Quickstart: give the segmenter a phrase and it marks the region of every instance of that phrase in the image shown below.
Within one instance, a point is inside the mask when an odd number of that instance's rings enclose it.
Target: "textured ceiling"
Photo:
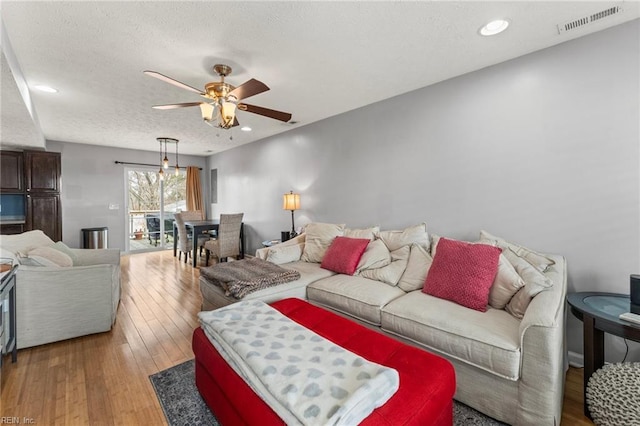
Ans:
[[[202,2],[2,1],[1,13],[8,37],[28,85],[47,84],[60,90],[55,95],[31,91],[43,134],[50,140],[133,148],[153,151],[157,149],[156,136],[180,138],[180,153],[208,155],[310,123],[575,38],[639,17],[639,2],[627,2],[311,2]],[[252,132],[218,130],[203,124],[198,107],[164,111],[150,109],[153,104],[200,101],[197,95],[144,75],[143,70],[155,70],[197,88],[218,78],[211,69],[215,63],[230,64],[235,72],[226,80],[236,86],[252,77],[265,82],[272,90],[246,100],[250,103],[292,113],[297,124],[286,124],[244,112],[238,114],[239,123],[253,127]],[[3,110],[19,92],[5,87],[6,62],[2,61],[2,144],[23,137],[15,127],[25,125],[18,120],[7,119]],[[556,25],[614,6],[623,5],[624,12],[579,29],[559,34]],[[491,19],[506,18],[512,23],[505,33],[489,38],[478,36],[478,29]]]

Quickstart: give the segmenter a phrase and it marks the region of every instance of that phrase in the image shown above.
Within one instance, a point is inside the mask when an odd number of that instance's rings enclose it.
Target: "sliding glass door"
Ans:
[[[146,168],[131,169],[125,170],[127,182],[127,222],[126,229],[128,229],[127,250],[131,252],[167,249],[173,247],[173,214],[177,211],[186,210],[186,171],[180,171],[177,175],[171,170],[165,171],[163,180],[157,171]]]

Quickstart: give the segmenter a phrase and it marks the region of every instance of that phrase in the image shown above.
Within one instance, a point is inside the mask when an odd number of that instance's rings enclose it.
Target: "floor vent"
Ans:
[[[563,24],[558,24],[557,26],[559,34],[580,28],[593,23],[602,19],[610,17],[619,14],[623,12],[623,8],[620,6],[614,6],[593,14],[588,15],[584,17],[567,22]]]

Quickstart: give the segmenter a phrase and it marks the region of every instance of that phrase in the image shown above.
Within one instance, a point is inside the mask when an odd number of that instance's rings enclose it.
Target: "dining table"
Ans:
[[[192,261],[193,267],[197,267],[198,240],[196,236],[207,231],[213,230],[218,231],[220,222],[219,219],[209,219],[211,220],[184,221],[188,234],[192,236],[192,241],[193,245],[192,250]],[[240,259],[244,258],[245,250],[244,229],[244,224],[241,222],[240,233]],[[177,256],[177,247],[178,235],[176,222],[174,220],[173,228],[174,234],[173,253],[174,257]]]

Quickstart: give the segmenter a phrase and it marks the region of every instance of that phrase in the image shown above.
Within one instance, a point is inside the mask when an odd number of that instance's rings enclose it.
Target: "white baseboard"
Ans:
[[[571,367],[582,368],[584,367],[584,358],[583,354],[577,353],[569,350],[568,354],[569,364]]]

